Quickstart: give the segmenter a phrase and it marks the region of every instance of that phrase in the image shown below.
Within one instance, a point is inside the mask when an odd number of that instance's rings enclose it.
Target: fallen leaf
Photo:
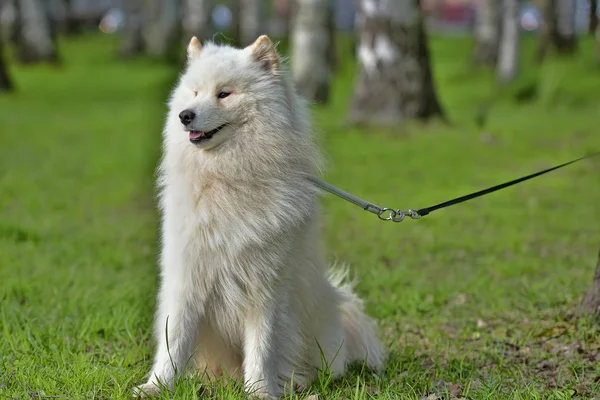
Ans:
[[[381,258],[380,256],[380,260],[387,268],[393,267],[393,262],[390,258],[383,256]]]
[[[545,360],[540,362],[535,366],[540,370],[547,370],[551,369],[553,365],[551,361],[547,360]]]
[[[399,380],[407,376],[408,376],[408,371],[405,371],[397,375],[397,379],[399,379]]]
[[[365,391],[371,394],[377,394],[378,392],[378,388],[374,386],[367,386]]]
[[[480,380],[475,380],[471,382],[470,387],[471,389],[476,390],[481,390],[483,386]]]
[[[458,293],[454,301],[454,305],[460,306],[465,304],[467,300],[467,298],[466,294],[460,293]]]
[[[480,141],[483,143],[490,144],[488,143],[493,143],[495,139],[494,140],[494,136],[491,133],[487,132],[481,132],[480,135]]]
[[[482,319],[478,319],[477,322],[477,328],[481,329],[487,327],[488,324],[484,321]]]
[[[453,396],[457,396],[461,394],[463,389],[460,383],[454,383],[449,386],[449,393]]]
[[[556,325],[554,326],[548,327],[535,334],[534,336],[542,339],[543,340],[547,340],[550,338],[555,338],[560,336],[567,332],[567,329],[562,325]]]

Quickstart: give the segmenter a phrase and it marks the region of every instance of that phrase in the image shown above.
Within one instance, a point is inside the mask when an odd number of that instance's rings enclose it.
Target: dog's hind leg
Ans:
[[[340,377],[344,372],[347,359],[347,355],[343,324],[337,310],[337,304],[324,304],[321,317],[322,324],[316,338],[316,344],[313,344],[312,361],[315,368],[330,374],[335,378]]]
[[[343,269],[339,270],[333,270],[330,276],[330,281],[339,295],[341,318],[344,328],[344,340],[346,347],[346,363],[363,362],[370,368],[377,372],[382,372],[384,369],[384,363],[387,357],[386,351],[379,340],[374,320],[365,313],[363,302],[353,291],[351,283],[346,282],[346,270]]]

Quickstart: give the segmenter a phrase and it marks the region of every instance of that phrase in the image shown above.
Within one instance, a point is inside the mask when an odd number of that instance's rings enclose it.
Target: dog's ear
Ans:
[[[261,63],[264,67],[266,69],[275,73],[279,70],[280,64],[280,60],[278,55],[272,42],[269,37],[265,35],[261,35],[251,46],[252,57],[256,61]]]
[[[198,57],[199,57],[202,48],[200,42],[196,36],[193,36],[188,45],[187,50],[188,61],[190,61]]]

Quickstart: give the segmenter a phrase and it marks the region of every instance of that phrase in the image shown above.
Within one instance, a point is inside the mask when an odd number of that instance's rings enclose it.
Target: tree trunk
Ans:
[[[557,50],[562,53],[573,53],[577,47],[577,38],[575,26],[576,0],[557,0],[557,6],[556,12],[557,20],[557,26],[556,35],[554,41]]]
[[[573,53],[577,47],[577,39],[575,29],[575,22],[576,0],[545,0],[542,9],[542,23],[538,53],[538,61],[541,62],[547,54],[550,47],[556,48],[557,52],[566,54]]]
[[[183,0],[183,18],[182,22],[183,30],[183,41],[187,44],[192,37],[195,36],[201,41],[203,41],[210,38],[212,33],[212,23],[211,14],[214,4],[214,0]]]
[[[350,120],[356,124],[371,123],[385,125],[398,123],[406,119],[416,118],[425,119],[435,116],[442,116],[442,110],[435,91],[430,65],[428,46],[419,0],[359,0],[358,5],[356,22],[360,37],[357,55],[359,60],[360,70],[351,108]]]
[[[329,0],[329,6],[326,23],[329,40],[328,60],[332,73],[336,71],[338,66],[337,54],[336,37],[337,32],[336,21],[336,15],[335,17],[336,8],[334,0]]]
[[[597,59],[600,64],[600,24],[599,24],[596,26],[595,35],[596,49]]]
[[[591,287],[584,299],[580,305],[579,310],[579,315],[588,314],[596,315],[600,314],[600,251],[598,255],[598,260],[596,268]]]
[[[20,61],[24,63],[29,63],[45,61],[58,62],[56,46],[56,35],[54,23],[50,18],[47,1],[39,0],[17,0],[15,4],[16,6],[16,36],[17,56]]]
[[[0,37],[0,92],[8,92],[12,91],[14,87],[10,78],[8,72],[4,57],[3,46],[4,42],[1,34]]]
[[[54,21],[55,27],[57,33],[62,35],[67,33],[67,27],[68,5],[64,0],[46,0],[49,14],[49,18]],[[2,1],[0,0],[0,4]]]
[[[228,4],[230,8],[231,12],[231,25],[230,30],[234,45],[240,47],[242,42],[241,35],[241,15],[240,17],[241,7],[240,0],[231,0]]]
[[[85,29],[85,25],[83,20],[76,15],[73,11],[77,9],[77,0],[64,0],[66,9],[66,14],[65,35],[69,35],[72,36],[81,34]],[[124,0],[125,3],[131,0]]]
[[[552,43],[554,32],[556,29],[555,0],[543,0],[541,7],[541,23],[537,56],[538,62],[542,62],[546,55]]]
[[[247,46],[255,41],[261,33],[262,1],[260,0],[237,0],[240,2],[239,9],[239,20],[240,42],[241,46]]]
[[[590,4],[589,23],[589,34],[593,36],[594,34],[595,36],[596,29],[598,25],[597,8],[598,5],[597,0],[590,0]]]
[[[291,2],[297,0],[274,0],[274,16],[275,28],[276,36],[288,38],[293,34],[291,30],[292,29],[291,16]]]
[[[144,44],[147,54],[153,57],[165,57],[174,47],[180,30],[178,25],[180,4],[177,0],[143,0],[144,14],[144,22],[142,32]]]
[[[124,28],[122,34],[119,52],[122,57],[127,58],[131,58],[136,56],[143,52],[144,46],[142,31],[144,21],[143,20],[143,13],[142,0],[126,0],[123,4],[123,10],[125,14]]]
[[[0,0],[0,37],[5,38],[4,40],[6,44],[14,44],[16,41],[16,20],[17,16],[16,5],[14,0]]]
[[[500,30],[499,0],[481,0],[477,9],[476,25],[475,29],[476,33],[476,45],[473,59],[476,65],[494,66],[497,62],[499,48]]]
[[[331,62],[332,46],[333,39],[328,25],[331,23],[333,10],[331,0],[297,0],[297,4],[292,41],[292,68],[293,78],[299,94],[312,101],[321,102],[327,102],[329,95],[332,70]]]
[[[513,80],[517,76],[519,61],[519,8],[518,0],[504,0],[502,14],[502,30],[499,54],[499,58],[497,68],[497,76],[499,81],[504,84]]]

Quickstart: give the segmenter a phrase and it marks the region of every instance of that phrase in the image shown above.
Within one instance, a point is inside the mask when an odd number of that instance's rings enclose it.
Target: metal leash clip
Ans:
[[[366,210],[377,215],[380,220],[388,221],[401,222],[408,216],[413,219],[418,219],[429,214],[433,211],[451,206],[482,196],[519,183],[561,168],[587,158],[600,156],[600,152],[595,152],[579,158],[517,179],[466,195],[432,206],[414,210],[403,211],[399,209],[394,209],[385,207],[381,207],[357,197],[318,178],[310,176],[308,178],[318,187]]]
[[[379,209],[377,215],[380,219],[385,221],[402,222],[407,216],[413,219],[418,219],[422,217],[417,211],[410,209],[407,211],[403,211],[399,209],[396,210],[391,208],[386,208]]]

